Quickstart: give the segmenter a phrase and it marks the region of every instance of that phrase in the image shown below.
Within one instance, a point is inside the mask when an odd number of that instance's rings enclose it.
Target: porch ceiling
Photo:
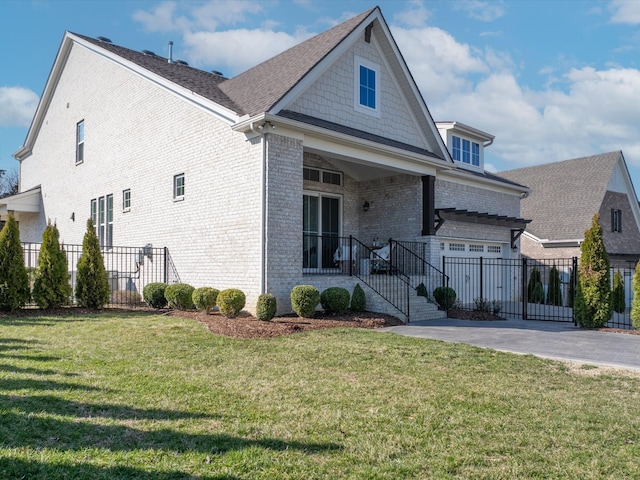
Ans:
[[[5,216],[8,212],[25,213],[36,213],[40,211],[41,188],[38,186],[26,191],[0,199],[0,215]]]

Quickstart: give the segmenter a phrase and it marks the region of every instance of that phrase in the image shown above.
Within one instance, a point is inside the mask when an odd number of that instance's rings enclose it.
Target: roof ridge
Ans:
[[[376,6],[304,41],[221,83],[220,88],[230,98],[244,109],[245,113],[252,115],[268,111],[293,88],[366,19],[380,7]]]

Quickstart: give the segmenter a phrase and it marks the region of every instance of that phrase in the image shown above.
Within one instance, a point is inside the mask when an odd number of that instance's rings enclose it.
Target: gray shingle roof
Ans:
[[[184,65],[168,63],[168,59],[160,56],[152,56],[133,50],[85,36],[76,33],[72,34],[132,62],[158,75],[203,97],[213,101],[237,113],[242,114],[241,108],[237,105],[219,88],[219,84],[227,79],[224,77]]]
[[[323,59],[335,48],[378,7],[375,7],[297,45],[266,61],[224,82],[220,87],[235,103],[241,106],[244,112],[252,116],[256,114],[268,111],[287,93],[296,85]]]
[[[607,153],[507,171],[497,173],[501,177],[531,187],[531,194],[521,202],[521,215],[532,220],[526,230],[541,239],[558,240],[583,239],[585,230],[590,226],[593,215],[598,213],[615,166],[621,157],[621,151]]]

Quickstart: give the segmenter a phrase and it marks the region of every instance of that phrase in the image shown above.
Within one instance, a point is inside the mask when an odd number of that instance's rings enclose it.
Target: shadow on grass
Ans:
[[[146,310],[140,311],[113,308],[113,309],[94,310],[76,307],[68,307],[53,310],[25,309],[9,313],[0,313],[0,325],[14,326],[53,325],[57,323],[78,322],[109,319],[112,318],[125,318],[146,317],[158,315],[157,311],[150,311]]]
[[[59,372],[54,370],[48,369],[40,369],[28,367],[27,368],[17,367],[12,365],[0,363],[0,371],[15,373],[35,375],[60,375],[70,377],[75,376],[79,375],[75,373],[65,372]]]
[[[109,392],[108,389],[99,388],[86,385],[48,380],[23,379],[20,378],[16,379],[3,379],[0,385],[0,391],[6,391],[23,389],[30,390],[67,390],[90,391],[100,391]]]
[[[227,475],[195,476],[180,471],[158,472],[151,472],[126,466],[101,467],[88,464],[76,464],[70,465],[55,463],[48,463],[37,461],[28,461],[20,459],[0,458],[0,478],[8,480],[26,479],[33,480],[40,479],[47,480],[64,478],[69,479],[82,479],[101,480],[124,479],[157,480],[239,480],[239,477]]]

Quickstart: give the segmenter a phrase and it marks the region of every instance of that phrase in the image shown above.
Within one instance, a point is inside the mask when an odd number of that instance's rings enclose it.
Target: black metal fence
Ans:
[[[487,310],[505,316],[519,317],[523,319],[570,322],[575,322],[573,309],[576,287],[577,258],[533,259],[512,259],[443,257],[442,271],[450,278],[449,285],[456,291],[459,308],[470,310]],[[614,328],[632,329],[630,314],[632,296],[632,279],[636,265],[626,264],[616,264],[611,267],[611,280],[613,288],[613,279],[617,271],[623,282],[622,299],[618,302],[619,312],[614,312],[607,326]]]
[[[142,247],[111,247],[102,249],[102,254],[111,292],[109,306],[138,306],[142,304],[142,293],[144,286],[152,282],[176,283],[181,282],[167,248],[155,248],[150,245],[146,245]],[[71,286],[75,290],[77,267],[78,261],[82,254],[82,245],[66,244],[62,246],[66,254]],[[31,286],[33,286],[41,243],[22,243],[25,263],[30,275]]]

